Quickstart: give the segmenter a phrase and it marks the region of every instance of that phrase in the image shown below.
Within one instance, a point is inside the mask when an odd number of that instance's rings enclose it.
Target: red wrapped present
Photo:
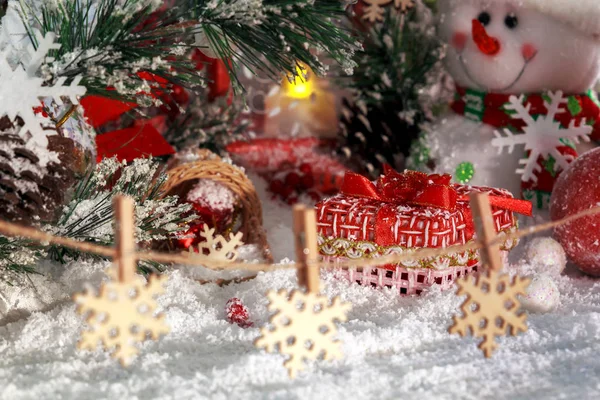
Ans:
[[[352,173],[346,173],[341,194],[316,204],[320,252],[326,259],[334,261],[349,259],[373,258],[391,254],[401,254],[423,248],[443,248],[456,245],[462,245],[474,240],[475,233],[469,202],[469,194],[473,192],[489,192],[496,229],[500,234],[515,230],[517,224],[514,212],[531,215],[532,206],[530,202],[514,199],[509,192],[498,189],[451,184],[451,175],[429,175],[413,171],[397,172],[388,167],[382,177],[375,184],[362,176]],[[392,287],[398,289],[400,294],[418,294],[435,283],[448,288],[456,278],[476,270],[479,264],[477,251],[468,251],[463,253],[445,255],[431,259],[411,261],[396,265],[386,265],[378,267],[367,267],[340,271],[351,281],[378,287]],[[516,241],[505,241],[501,250],[508,251],[517,245]]]

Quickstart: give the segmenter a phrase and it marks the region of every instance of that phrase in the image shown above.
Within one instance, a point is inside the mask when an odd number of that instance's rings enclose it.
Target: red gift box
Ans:
[[[323,201],[316,205],[317,213],[320,252],[325,258],[335,261],[347,259],[373,258],[386,255],[410,252],[420,248],[443,248],[456,245],[462,245],[474,240],[475,234],[469,202],[469,195],[474,192],[489,192],[496,229],[498,233],[514,231],[517,224],[514,212],[531,215],[531,203],[513,198],[509,192],[498,189],[451,184],[449,175],[429,175],[409,170],[401,174],[386,167],[385,174],[374,184],[366,178],[352,173],[346,174],[340,195]],[[477,269],[479,262],[477,251],[468,251],[460,254],[449,254],[431,259],[411,261],[396,265],[386,265],[375,268],[368,267],[342,271],[347,278],[362,284],[397,288],[401,294],[420,294],[422,290],[436,283],[447,289],[456,278]],[[508,251],[517,245],[516,241],[505,241],[501,250]]]

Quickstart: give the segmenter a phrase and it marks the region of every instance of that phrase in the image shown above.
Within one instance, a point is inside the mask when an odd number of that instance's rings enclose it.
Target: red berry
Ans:
[[[308,174],[304,176],[301,179],[302,186],[305,188],[311,188],[314,186],[315,182],[314,178],[312,174]]]
[[[279,180],[272,180],[269,187],[270,189],[270,191],[276,194],[281,194],[285,187],[283,181]]]
[[[298,197],[296,196],[292,196],[287,199],[287,204],[289,205],[293,205],[297,203],[298,201]]]
[[[176,84],[173,88],[171,96],[178,104],[183,105],[187,104],[189,100],[189,93],[182,87]]]
[[[40,114],[45,118],[49,117],[44,106],[43,104],[42,106],[34,107],[33,110],[35,114]]]
[[[282,199],[288,199],[294,192],[295,191],[294,188],[288,186],[284,186],[284,187],[280,193]]]
[[[307,163],[304,163],[299,166],[299,170],[304,174],[307,175],[311,175],[312,173],[312,167],[311,165]]]
[[[300,177],[297,173],[293,172],[291,172],[286,176],[285,181],[286,185],[290,187],[295,188],[300,184]]]
[[[317,192],[313,190],[312,190],[305,193],[309,196],[310,196],[313,201],[318,202],[321,200],[321,195]]]
[[[226,304],[226,311],[227,319],[230,323],[234,323],[243,328],[247,328],[253,326],[253,323],[249,319],[249,314],[248,310],[239,298],[231,298]]]

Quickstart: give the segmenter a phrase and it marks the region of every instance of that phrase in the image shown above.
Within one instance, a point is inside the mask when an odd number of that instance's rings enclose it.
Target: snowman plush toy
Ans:
[[[456,93],[451,112],[426,128],[412,150],[411,167],[429,172],[452,174],[457,183],[503,188],[532,201],[538,208],[546,208],[555,179],[577,156],[577,144],[600,139],[600,107],[593,89],[600,73],[600,0],[439,0],[439,36],[448,46],[446,65],[456,84]]]

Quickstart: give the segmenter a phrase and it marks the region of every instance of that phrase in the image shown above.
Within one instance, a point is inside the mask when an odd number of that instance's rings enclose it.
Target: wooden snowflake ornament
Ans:
[[[512,278],[505,274],[501,274],[503,264],[500,252],[500,242],[496,241],[497,235],[494,227],[492,213],[488,195],[483,193],[473,193],[471,197],[471,207],[477,232],[478,240],[482,242],[484,246],[480,253],[483,266],[488,267],[474,280],[470,275],[457,282],[459,288],[457,294],[468,296],[461,306],[463,316],[454,316],[454,323],[449,329],[449,333],[458,334],[464,337],[471,332],[473,337],[484,338],[479,347],[487,358],[491,357],[498,346],[495,339],[498,336],[504,336],[508,333],[513,336],[527,331],[526,320],[527,316],[520,308],[520,303],[518,296],[525,295],[530,279],[517,276]]]
[[[293,226],[296,246],[298,283],[306,288],[307,293],[294,289],[290,294],[287,290],[270,291],[266,294],[270,301],[269,310],[274,313],[269,321],[272,327],[262,327],[261,336],[255,342],[256,347],[263,348],[272,353],[277,352],[289,356],[284,365],[288,370],[290,378],[294,379],[298,372],[304,370],[304,360],[316,360],[322,357],[326,360],[340,359],[342,355],[340,342],[334,339],[337,332],[335,321],[345,322],[351,306],[348,302],[343,304],[338,296],[331,301],[327,297],[319,294],[319,267],[314,264],[318,255],[316,216],[314,208],[308,209],[302,205],[296,205],[293,210],[294,218]]]
[[[97,295],[89,290],[74,296],[78,313],[87,316],[88,328],[83,331],[78,346],[81,349],[95,350],[99,342],[110,352],[112,356],[120,361],[123,366],[127,366],[139,351],[136,344],[149,338],[156,340],[162,335],[170,332],[161,314],[156,315],[157,304],[154,297],[163,293],[166,276],[151,276],[146,284],[144,278],[135,274],[136,268],[134,209],[134,201],[130,198],[120,196],[115,198],[115,210],[117,234],[117,243],[114,261],[116,267],[109,271],[112,280],[102,284]]]
[[[497,347],[496,336],[505,336],[507,331],[513,336],[527,331],[526,320],[527,316],[524,312],[520,312],[520,303],[517,296],[524,295],[531,279],[516,276],[512,278],[506,274],[502,274],[492,270],[481,274],[475,280],[471,277],[458,281],[458,295],[466,295],[467,297],[461,308],[463,315],[454,317],[454,324],[448,331],[453,334],[458,334],[464,337],[470,332],[472,336],[483,339],[479,346],[486,357],[490,358]]]
[[[192,246],[190,246],[189,251],[190,256],[201,261],[212,260],[210,261],[229,262],[234,262],[238,256],[237,248],[243,245],[242,238],[243,234],[239,232],[235,234],[231,233],[229,235],[229,239],[227,239],[221,235],[214,237],[215,229],[204,225],[203,231],[198,234],[206,240],[198,244],[196,253]]]
[[[367,5],[364,10],[363,19],[371,23],[379,22],[383,21],[383,16],[385,11],[383,7],[393,2],[395,7],[400,10],[404,13],[414,6],[413,0],[363,0]]]
[[[269,310],[276,313],[269,320],[273,328],[261,327],[261,336],[255,342],[255,346],[259,348],[265,348],[267,352],[273,353],[277,352],[289,356],[284,365],[288,370],[290,378],[294,379],[298,372],[305,369],[304,360],[316,360],[322,357],[326,360],[338,359],[342,357],[341,343],[333,338],[337,333],[335,321],[346,322],[347,314],[351,307],[349,303],[342,303],[339,297],[334,298],[331,303],[327,297],[313,293],[304,293],[295,289],[290,295],[285,289],[278,291],[270,291],[267,295],[270,301]]]
[[[414,0],[394,0],[394,4],[396,8],[398,8],[403,12],[407,12],[408,10],[414,6]]]
[[[132,283],[123,283],[116,281],[108,281],[101,286],[97,295],[89,291],[75,296],[75,301],[78,305],[77,311],[81,314],[86,315],[89,329],[82,331],[78,349],[95,350],[100,342],[104,348],[110,351],[112,356],[120,361],[123,366],[127,366],[139,351],[135,344],[145,341],[148,337],[155,340],[170,331],[164,320],[164,315],[154,315],[157,307],[155,296],[162,294],[164,290],[163,286],[166,280],[165,276],[151,276],[147,285],[140,276]]]

